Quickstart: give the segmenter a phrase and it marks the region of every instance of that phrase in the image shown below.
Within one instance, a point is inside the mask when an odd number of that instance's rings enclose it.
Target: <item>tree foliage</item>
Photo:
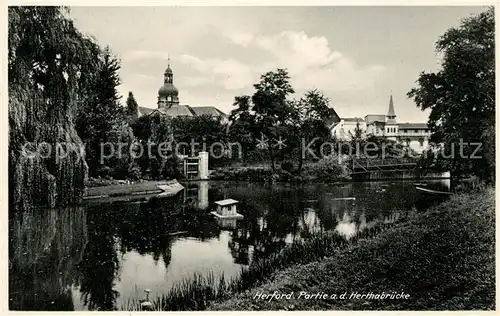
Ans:
[[[275,160],[280,159],[286,165],[286,169],[291,169],[291,161],[298,161],[298,169],[301,171],[304,157],[301,149],[311,141],[315,142],[309,149],[319,152],[319,146],[326,140],[330,140],[329,124],[332,117],[337,115],[329,104],[329,100],[318,90],[307,91],[301,98],[296,100],[290,97],[295,92],[290,82],[290,78],[287,71],[283,69],[278,69],[262,75],[259,82],[254,85],[255,91],[252,96],[237,96],[233,105],[236,107],[231,113],[229,117],[231,123],[228,135],[231,141],[235,141],[242,145],[245,160],[258,153],[263,153],[267,151],[267,160],[271,160],[271,168],[275,170]],[[280,139],[284,142],[279,144]]]
[[[417,87],[412,89],[408,94],[422,110],[430,109],[429,125],[433,133],[432,140],[444,144],[444,148],[450,155],[453,146],[457,147],[453,157],[443,162],[454,172],[461,174],[474,173],[484,179],[491,179],[494,173],[494,156],[489,155],[494,147],[494,139],[489,131],[495,126],[495,61],[494,10],[491,8],[486,11],[477,15],[464,19],[459,27],[449,29],[436,43],[436,51],[442,55],[442,67],[439,71],[432,73],[422,73],[417,82]],[[465,143],[482,143],[485,148],[483,158],[479,159],[463,158],[458,153],[458,146],[461,139]],[[475,146],[464,146],[464,157],[469,157],[475,149]]]
[[[128,97],[126,101],[126,114],[130,116],[137,116],[139,108],[138,104],[135,99],[133,93],[130,91],[128,95]]]
[[[100,168],[105,167],[100,165],[101,144],[111,141],[110,135],[114,129],[121,129],[121,126],[124,121],[123,110],[119,102],[120,98],[116,89],[120,83],[119,74],[120,65],[118,59],[111,54],[109,48],[101,49],[97,46],[93,52],[94,54],[92,63],[93,69],[89,69],[91,73],[88,77],[83,77],[81,89],[84,96],[82,104],[78,109],[76,123],[76,128],[79,135],[85,144],[90,175],[97,176]]]
[[[13,208],[25,209],[34,203],[50,206],[62,205],[78,201],[82,197],[87,169],[84,154],[80,151],[82,143],[75,130],[75,116],[85,96],[82,87],[82,80],[88,65],[92,64],[96,47],[75,28],[71,20],[66,18],[67,8],[25,6],[8,8],[8,53],[9,125],[9,202]],[[51,149],[48,155],[43,155],[37,150],[41,144],[47,144]],[[66,148],[66,156],[55,150],[58,143]]]
[[[176,143],[173,137],[171,121],[167,118],[160,115],[149,115],[142,116],[132,124],[132,129],[137,141],[144,150],[143,154],[138,157],[137,162],[140,168],[142,175],[146,175],[154,179],[168,179],[181,177],[178,164],[178,158],[175,152]]]

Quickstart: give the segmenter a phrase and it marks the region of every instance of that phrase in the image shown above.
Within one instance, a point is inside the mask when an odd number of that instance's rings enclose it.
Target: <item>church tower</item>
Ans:
[[[393,99],[392,93],[390,97],[390,98],[388,114],[387,115],[387,123],[394,124],[396,123],[396,119],[395,121],[396,116],[394,108]]]
[[[386,116],[385,132],[385,136],[392,140],[397,140],[398,129],[398,125],[396,121],[396,114],[395,114],[393,98],[392,94],[391,92],[389,103],[389,107],[388,112]]]
[[[164,74],[164,82],[163,86],[159,89],[158,94],[158,108],[169,108],[175,105],[179,104],[178,94],[178,90],[173,84],[173,73],[168,62],[168,66]]]

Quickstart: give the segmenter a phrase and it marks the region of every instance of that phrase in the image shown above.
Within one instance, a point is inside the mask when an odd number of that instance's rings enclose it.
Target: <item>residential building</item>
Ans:
[[[379,114],[372,114],[366,115],[364,119],[360,118],[340,118],[340,121],[331,128],[332,135],[338,139],[346,141],[351,140],[355,134],[357,128],[361,128],[363,137],[371,135],[381,137],[404,144],[412,149],[417,153],[421,153],[429,147],[429,139],[431,135],[431,131],[426,123],[397,123],[396,116],[393,97],[391,94],[389,102],[389,107],[387,115]]]

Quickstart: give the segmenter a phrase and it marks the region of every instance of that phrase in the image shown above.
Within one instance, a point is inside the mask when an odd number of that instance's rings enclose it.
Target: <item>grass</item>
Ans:
[[[295,265],[300,265],[322,259],[331,254],[356,242],[360,239],[372,237],[395,224],[383,224],[366,230],[360,233],[355,237],[348,240],[333,232],[322,233],[314,236],[309,239],[289,245],[279,252],[263,260],[256,261],[247,268],[243,269],[238,277],[228,280],[224,276],[216,277],[212,274],[206,277],[198,274],[176,285],[167,293],[159,297],[152,299],[153,310],[160,311],[183,311],[206,310],[213,303],[229,299],[237,293],[246,292],[264,282],[274,273]],[[129,301],[120,309],[125,310],[140,310],[140,301]]]
[[[175,286],[167,293],[153,300],[153,309],[166,311],[215,310],[448,310],[495,309],[495,261],[494,188],[482,192],[456,195],[445,203],[435,206],[424,213],[417,213],[404,222],[373,227],[348,240],[334,233],[323,233],[301,242],[294,243],[268,258],[252,263],[249,268],[243,270],[238,278],[228,280],[222,277],[196,275]],[[367,299],[298,299],[301,291],[312,293],[322,292],[329,295],[346,293],[375,294],[396,292],[410,294],[408,299],[387,299],[383,300]],[[259,293],[271,294],[276,291],[283,294],[293,293],[292,299],[272,300],[260,300],[254,298]],[[140,310],[139,302],[129,302],[121,309],[130,310]]]
[[[298,265],[274,273],[271,279],[247,292],[239,293],[230,299],[212,304],[208,309],[215,310],[428,310],[495,310],[495,247],[494,190],[489,188],[486,192],[455,195],[448,201],[412,218],[408,221],[394,226],[369,239],[362,239],[348,247],[333,250],[327,258],[306,264]],[[336,294],[357,292],[361,294],[372,293],[404,292],[410,295],[408,299],[391,300],[359,299],[316,299],[308,300],[298,298],[300,290],[310,293],[323,292],[329,294]],[[285,294],[294,292],[292,299],[270,300],[261,300],[253,298],[259,293],[271,294],[275,291]]]

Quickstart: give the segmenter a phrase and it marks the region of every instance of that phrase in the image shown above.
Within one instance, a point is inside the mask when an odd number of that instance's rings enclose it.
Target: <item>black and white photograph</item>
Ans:
[[[3,100],[7,101],[5,183],[5,245],[5,288],[9,311],[121,311],[129,315],[136,312],[207,311],[496,311],[495,205],[496,160],[495,3],[451,5],[366,5],[259,3],[241,2],[237,4],[183,3],[73,5],[7,5],[6,21]]]

